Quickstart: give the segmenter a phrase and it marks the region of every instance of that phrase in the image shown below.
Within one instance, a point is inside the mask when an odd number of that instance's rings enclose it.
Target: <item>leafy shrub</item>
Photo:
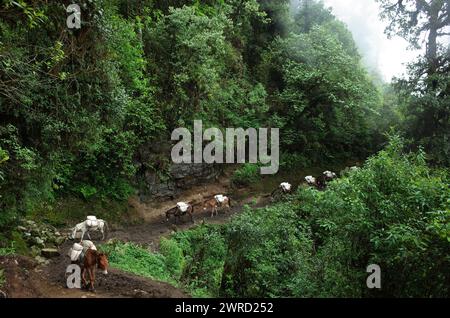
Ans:
[[[16,253],[16,250],[14,246],[14,243],[11,243],[10,247],[0,247],[0,256],[7,256],[12,255]]]
[[[304,155],[296,153],[283,153],[281,156],[280,165],[280,169],[284,171],[289,171],[290,169],[301,168],[307,167],[311,165],[311,159]]]
[[[185,264],[185,260],[184,258],[182,249],[178,245],[176,241],[164,238],[162,238],[160,242],[160,249],[161,253],[165,258],[165,262],[168,270],[174,278],[179,279],[182,273]]]
[[[278,297],[307,296],[314,285],[314,280],[310,277],[312,270],[312,243],[308,232],[300,222],[288,202],[273,207],[251,211],[249,207],[245,212],[234,219],[226,228],[226,240],[228,247],[224,269],[221,292],[221,296],[232,297]]]
[[[109,256],[109,261],[111,266],[129,272],[146,277],[175,284],[176,283],[169,270],[164,256],[158,253],[154,253],[136,244],[132,243],[112,242],[101,247]]]
[[[6,281],[5,275],[4,274],[4,270],[2,269],[0,269],[0,287],[1,289],[4,285]]]
[[[12,242],[14,249],[14,251],[18,253],[19,254],[26,255],[29,253],[29,249],[26,242],[20,233],[16,231],[13,231],[11,234],[12,238]]]
[[[402,139],[393,136],[388,147],[367,161],[364,167],[330,184],[328,190],[320,192],[310,188],[300,188],[294,198],[269,208],[254,210],[249,209],[226,226],[226,241],[229,250],[225,262],[221,292],[222,296],[255,297],[444,297],[450,292],[447,282],[450,278],[449,233],[449,210],[450,194],[448,174],[444,171],[434,172],[426,166],[424,153],[404,153]],[[371,264],[379,264],[382,270],[382,290],[369,290],[366,285],[366,267]]]
[[[448,246],[448,215],[450,191],[446,174],[435,174],[425,165],[425,156],[422,152],[406,154],[402,151],[403,145],[399,138],[394,137],[388,147],[377,155],[369,159],[363,168],[333,183],[328,191],[322,192],[301,189],[298,194],[297,215],[310,224],[318,251],[317,260],[324,267],[325,273],[330,272],[337,275],[329,277],[323,274],[316,279],[323,282],[322,291],[327,291],[326,296],[367,296],[406,297],[440,297],[449,293],[448,284],[442,283],[449,280],[449,257],[447,252]],[[382,290],[378,292],[370,292],[365,285],[365,268],[371,264],[381,265],[383,275]],[[336,279],[342,280],[342,284],[336,285]]]
[[[258,181],[261,177],[260,170],[260,166],[256,164],[252,164],[246,163],[247,164],[243,164],[240,168],[235,171],[232,177],[232,182],[237,185],[242,186],[249,185]]]
[[[219,231],[219,228],[212,226],[200,226],[189,231],[175,234],[173,238],[183,250],[186,261],[181,279],[182,284],[190,290],[194,296],[203,297],[209,297],[218,295],[221,283],[224,262],[226,250],[226,243],[224,238]]]

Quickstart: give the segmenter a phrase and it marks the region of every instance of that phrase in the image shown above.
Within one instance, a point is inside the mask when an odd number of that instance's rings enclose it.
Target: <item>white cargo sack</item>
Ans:
[[[83,250],[83,246],[77,243],[75,243],[69,251],[69,254],[68,254],[71,260],[71,261],[75,262],[78,261]]]
[[[97,227],[98,225],[98,221],[96,217],[94,216],[88,216],[87,219],[86,223],[88,227]]]
[[[177,202],[177,206],[180,211],[184,213],[185,212],[188,210],[189,206],[187,203],[183,202],[179,202],[178,204]]]
[[[92,241],[88,240],[84,240],[82,243],[83,247],[82,245],[83,250],[91,249],[93,250],[97,250],[96,247]]]
[[[311,176],[306,176],[308,177],[305,177],[306,182],[308,182],[310,184],[314,184],[316,183],[316,179],[315,178]]]
[[[336,177],[336,174],[330,171],[326,171],[322,174],[324,174],[324,176],[330,179],[332,179]]]
[[[226,197],[222,195],[216,195],[215,198],[216,201],[221,204],[222,203],[225,201]]]
[[[282,182],[280,186],[285,192],[289,192],[290,191],[292,186],[290,186],[292,185],[286,182],[283,183]]]

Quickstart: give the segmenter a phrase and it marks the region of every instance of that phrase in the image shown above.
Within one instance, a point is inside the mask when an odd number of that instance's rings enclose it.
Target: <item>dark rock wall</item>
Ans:
[[[218,165],[202,164],[173,164],[170,159],[170,154],[171,146],[158,144],[145,147],[140,153],[137,164],[140,168],[138,173],[139,195],[141,201],[146,201],[154,199],[173,199],[184,190],[188,190],[191,187],[204,184],[213,180],[219,176],[222,168]]]

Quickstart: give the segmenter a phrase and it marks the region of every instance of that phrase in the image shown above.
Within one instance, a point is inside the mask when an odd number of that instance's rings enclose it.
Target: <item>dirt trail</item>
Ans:
[[[29,258],[21,256],[10,256],[8,257],[0,257],[0,265],[4,272],[6,284],[2,287],[8,298],[122,298],[126,297],[141,298],[183,298],[188,297],[184,292],[168,284],[147,279],[123,272],[112,268],[106,276],[97,275],[96,285],[98,289],[96,293],[87,292],[83,290],[65,288],[65,270],[68,263],[66,257],[62,256],[46,267],[38,266],[36,262]]]
[[[222,224],[228,222],[232,216],[241,212],[244,205],[248,204],[254,207],[262,207],[271,203],[268,194],[282,182],[286,181],[292,183],[295,187],[300,185],[304,177],[309,174],[320,173],[321,168],[311,168],[305,171],[288,172],[264,179],[247,188],[235,189],[230,186],[230,177],[233,170],[226,171],[220,178],[209,184],[190,188],[174,200],[142,203],[136,198],[131,198],[129,202],[130,208],[136,211],[141,221],[139,225],[123,226],[113,226],[107,239],[116,239],[127,242],[134,242],[145,246],[152,250],[157,250],[161,238],[169,235],[176,231],[183,231],[202,223],[213,224]],[[107,277],[97,273],[96,288],[96,293],[91,293],[79,290],[71,290],[66,288],[65,271],[69,261],[66,254],[73,242],[67,240],[60,248],[60,256],[51,260],[50,264],[46,266],[38,266],[34,260],[20,256],[0,257],[0,268],[4,269],[6,283],[0,291],[0,299],[4,290],[9,297],[83,298],[154,297],[172,298],[189,297],[185,292],[168,284],[141,277],[115,269],[110,269]],[[222,211],[214,218],[210,218],[210,213],[203,211],[202,206],[196,205],[194,212],[195,224],[191,223],[187,217],[181,220],[180,224],[176,225],[173,220],[166,222],[165,217],[165,211],[175,206],[177,202],[182,201],[198,204],[218,193],[228,194],[232,199],[232,209],[228,211]],[[94,237],[95,243],[103,243]]]
[[[213,183],[192,187],[173,200],[158,202],[141,203],[137,198],[131,198],[129,201],[130,206],[136,210],[143,221],[141,224],[130,226],[120,226],[113,229],[108,237],[127,242],[133,242],[149,246],[150,248],[157,249],[160,239],[169,235],[176,231],[184,231],[201,223],[214,224],[222,224],[227,223],[232,216],[241,212],[244,205],[249,204],[256,207],[260,207],[269,204],[269,199],[265,193],[261,190],[253,191],[249,188],[233,188],[230,181],[233,170],[229,169],[224,172],[222,176]],[[209,211],[204,212],[201,203],[217,194],[228,194],[232,199],[232,208],[228,211],[224,210],[219,212],[219,215],[211,219]],[[182,217],[180,224],[175,224],[175,220],[166,221],[165,214],[166,211],[176,206],[178,201],[191,202],[194,206],[194,225],[190,220],[188,216]]]
[[[184,231],[201,223],[214,224],[224,224],[234,215],[241,212],[244,205],[263,206],[269,203],[268,197],[261,194],[250,193],[249,189],[231,190],[229,180],[229,174],[225,173],[222,177],[211,184],[191,188],[174,200],[162,202],[141,203],[137,198],[130,199],[129,203],[131,207],[137,210],[142,220],[142,224],[131,226],[121,226],[111,229],[108,239],[117,239],[122,241],[139,243],[153,250],[158,250],[160,238],[171,235],[174,231]],[[115,269],[110,269],[108,275],[104,276],[98,273],[96,279],[96,294],[80,290],[73,290],[66,288],[65,271],[69,261],[66,255],[73,242],[67,241],[59,248],[61,256],[52,259],[48,266],[39,266],[30,258],[19,256],[4,257],[0,258],[0,267],[5,269],[6,284],[2,287],[9,297],[82,298],[112,298],[125,297],[156,298],[189,297],[186,293],[168,284],[138,276]],[[184,201],[196,204],[219,193],[231,194],[233,204],[230,211],[221,211],[218,216],[211,218],[209,212],[205,212],[200,205],[195,206],[194,215],[195,221],[194,225],[188,218],[182,218],[180,224],[176,225],[173,220],[166,222],[165,217],[165,211],[175,206],[178,201]],[[101,243],[97,239],[93,237],[95,243]]]
[[[125,242],[133,242],[145,245],[155,249],[157,248],[161,238],[168,236],[177,231],[184,231],[200,224],[222,224],[227,223],[232,216],[240,213],[245,204],[251,204],[255,207],[265,206],[269,203],[269,199],[264,196],[254,196],[247,200],[233,201],[233,206],[229,211],[223,210],[219,212],[219,215],[212,218],[209,211],[203,211],[201,206],[194,207],[194,224],[190,221],[189,216],[182,217],[178,225],[173,218],[167,222],[164,213],[166,210],[156,215],[152,215],[152,219],[139,225],[119,227],[110,232],[109,238],[118,239]],[[175,205],[170,205],[170,208]]]

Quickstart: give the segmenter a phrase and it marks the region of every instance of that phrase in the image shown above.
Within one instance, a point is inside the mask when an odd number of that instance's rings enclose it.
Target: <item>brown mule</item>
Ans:
[[[219,208],[226,208],[229,212],[231,208],[231,201],[229,197],[225,196],[223,196],[223,202],[219,202],[215,197],[204,202],[203,206],[203,210],[206,211],[211,211],[211,217],[213,217],[215,213],[217,217]]]
[[[224,196],[224,201],[220,203],[220,201],[218,204],[219,208],[225,208],[229,211],[231,208],[231,201],[230,197],[226,196]]]
[[[208,200],[203,203],[203,209],[206,213],[206,211],[211,211],[211,218],[214,217],[214,214],[218,215],[218,211],[219,205],[216,199],[214,198]]]
[[[166,212],[166,217],[167,223],[169,220],[171,215],[175,217],[175,222],[177,225],[179,221],[182,216],[186,215],[186,214],[190,216],[191,222],[194,223],[194,219],[193,217],[194,211],[194,207],[192,204],[188,204],[188,206],[187,210],[183,212],[178,206],[175,207],[171,209]]]
[[[89,276],[89,285],[90,285],[89,289],[93,292],[95,292],[94,284],[95,282],[95,277],[96,267],[102,270],[105,275],[108,273],[108,269],[109,263],[106,254],[97,251],[92,249],[88,249],[84,256],[82,272],[82,279],[83,287],[87,288],[86,273],[87,272]]]

